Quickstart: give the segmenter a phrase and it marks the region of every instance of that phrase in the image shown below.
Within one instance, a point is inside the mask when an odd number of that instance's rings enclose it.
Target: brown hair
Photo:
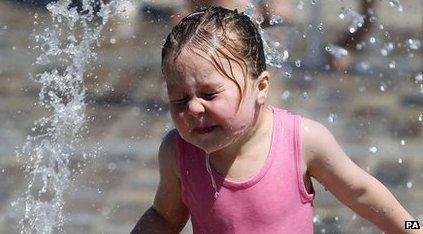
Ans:
[[[243,70],[244,78],[250,76],[255,80],[262,72],[266,70],[266,66],[262,40],[259,32],[249,17],[235,10],[231,10],[220,7],[209,7],[195,11],[181,20],[172,30],[168,36],[162,50],[162,72],[169,56],[175,60],[184,48],[189,49],[194,53],[204,57],[193,49],[200,50],[210,55],[209,59],[218,71],[235,82],[242,97],[242,89],[235,79],[231,62],[237,63]],[[231,70],[225,69],[222,62],[222,58],[228,61]]]

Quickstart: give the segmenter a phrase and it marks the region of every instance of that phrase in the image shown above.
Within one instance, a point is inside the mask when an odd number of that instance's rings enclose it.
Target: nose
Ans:
[[[205,108],[202,102],[196,98],[193,98],[189,101],[188,106],[188,113],[194,116],[197,116],[205,112]]]

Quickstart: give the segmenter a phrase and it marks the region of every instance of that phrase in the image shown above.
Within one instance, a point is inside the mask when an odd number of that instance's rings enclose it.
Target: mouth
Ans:
[[[198,127],[193,129],[192,132],[196,134],[205,134],[210,133],[218,127],[217,125],[211,125],[213,126]]]

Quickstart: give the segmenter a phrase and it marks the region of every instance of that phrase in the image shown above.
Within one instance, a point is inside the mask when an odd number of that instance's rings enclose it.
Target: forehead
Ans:
[[[163,70],[166,81],[168,84],[184,82],[186,79],[195,78],[200,83],[207,85],[219,84],[223,82],[235,82],[239,84],[244,83],[244,78],[243,68],[237,63],[226,57],[220,56],[216,58],[205,52],[198,49],[183,49],[179,55],[175,57],[171,56],[168,57]],[[223,67],[224,71],[215,64],[216,62],[220,64],[220,67]]]
[[[199,75],[200,74],[204,76],[205,75],[215,71],[214,67],[209,60],[209,56],[205,53],[199,50],[183,49],[180,54],[175,57],[169,59],[166,67],[168,68],[167,70],[173,73],[188,75],[193,75],[192,73]]]

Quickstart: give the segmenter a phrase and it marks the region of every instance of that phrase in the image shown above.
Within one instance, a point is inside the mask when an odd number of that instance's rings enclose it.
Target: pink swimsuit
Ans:
[[[211,170],[219,196],[214,198],[215,190],[212,184],[210,176],[206,169],[205,154],[202,150],[188,143],[178,136],[177,145],[177,153],[180,169],[183,201],[190,211],[194,233],[294,233],[313,233],[313,204],[314,192],[308,193],[304,185],[301,172],[301,144],[299,134],[300,116],[292,114],[284,110],[273,107],[274,117],[272,140],[269,154],[264,164],[258,173],[246,181],[238,182],[227,179],[213,168]]]

